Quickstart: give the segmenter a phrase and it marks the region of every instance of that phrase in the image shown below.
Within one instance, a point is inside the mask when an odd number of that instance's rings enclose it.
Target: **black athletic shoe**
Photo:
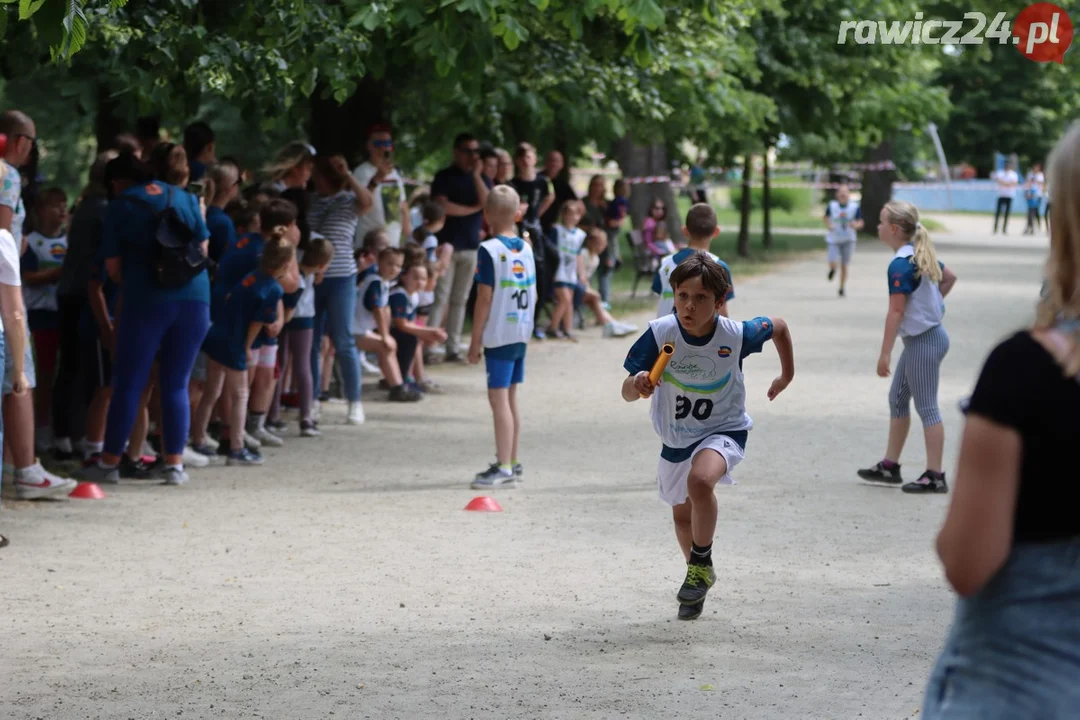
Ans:
[[[677,617],[681,620],[692,620],[696,619],[702,614],[704,602],[699,602],[692,604],[681,604],[679,608]]]
[[[404,384],[391,389],[389,395],[389,400],[395,402],[415,402],[423,399],[423,394],[414,389],[410,388]]]
[[[689,564],[686,577],[677,596],[678,601],[684,605],[691,605],[703,603],[706,595],[716,579],[716,573],[712,566]]]
[[[279,435],[287,431],[288,427],[287,423],[278,419],[277,421],[268,421],[265,423],[265,427],[272,432]]]
[[[838,296],[840,297],[844,297],[845,295],[845,290],[842,288],[840,288],[838,292]]]
[[[870,483],[894,487],[900,486],[903,482],[900,472],[900,465],[898,464],[886,469],[882,461],[870,468],[857,470],[857,473],[860,478]]]
[[[834,279],[836,271],[835,269],[830,269],[827,275],[827,279],[828,281],[832,281]]]
[[[150,466],[142,461],[141,459],[133,460],[125,454],[120,457],[119,469],[120,477],[126,479],[148,480],[153,478],[153,472]]]
[[[933,477],[928,470],[915,481],[904,484],[901,488],[903,492],[913,494],[944,494],[948,492],[948,488],[944,473]]]

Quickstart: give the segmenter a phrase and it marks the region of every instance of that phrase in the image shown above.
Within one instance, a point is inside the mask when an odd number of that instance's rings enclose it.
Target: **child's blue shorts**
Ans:
[[[513,385],[522,383],[524,379],[524,371],[525,361],[524,344],[522,344],[522,352],[514,352],[510,350],[516,346],[509,346],[485,350],[485,363],[487,379],[487,388],[492,389],[505,389]]]

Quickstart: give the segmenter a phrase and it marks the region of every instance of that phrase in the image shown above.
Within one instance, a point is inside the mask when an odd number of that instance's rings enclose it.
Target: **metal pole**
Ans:
[[[951,211],[953,208],[950,181],[950,176],[947,162],[936,126],[932,121],[927,127],[935,146],[943,176],[946,188],[948,206]]]

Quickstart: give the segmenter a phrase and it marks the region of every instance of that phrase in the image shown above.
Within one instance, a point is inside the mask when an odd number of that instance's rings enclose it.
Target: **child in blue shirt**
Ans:
[[[219,317],[210,329],[203,347],[209,358],[208,379],[192,425],[193,450],[211,457],[214,453],[206,444],[206,430],[210,417],[220,397],[223,402],[223,417],[228,418],[230,450],[227,465],[262,465],[262,457],[249,451],[243,443],[248,405],[248,365],[253,359],[252,345],[264,328],[273,329],[279,320],[278,313],[284,291],[279,281],[289,273],[295,257],[295,249],[281,228],[271,233],[263,250],[258,269],[244,277],[225,297]]]

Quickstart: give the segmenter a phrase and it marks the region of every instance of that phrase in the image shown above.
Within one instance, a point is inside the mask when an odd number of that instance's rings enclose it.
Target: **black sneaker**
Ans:
[[[827,279],[828,281],[832,281],[834,279],[836,271],[835,269],[830,269],[827,275]]]
[[[678,601],[684,605],[693,605],[703,603],[707,593],[716,580],[716,573],[712,566],[689,564],[686,577],[677,596]]]
[[[929,471],[925,471],[916,481],[904,484],[901,489],[904,493],[919,494],[944,494],[948,492],[948,488],[944,473],[938,474],[933,474]]]
[[[423,394],[403,384],[391,389],[389,395],[389,400],[395,402],[415,402],[423,399]]]
[[[870,483],[894,487],[900,486],[903,482],[900,472],[900,466],[899,464],[886,468],[883,462],[880,462],[870,468],[857,470],[857,473],[860,478]]]
[[[696,619],[702,614],[703,608],[703,601],[692,604],[680,604],[677,617],[681,620],[692,620]]]
[[[267,421],[265,424],[265,428],[276,434],[280,435],[287,431],[288,427],[287,423],[279,419],[275,421]]]
[[[840,297],[844,297],[845,295],[845,290],[842,288],[840,288],[838,292],[838,296]]]
[[[141,459],[133,460],[125,454],[120,457],[119,472],[121,478],[126,479],[148,480],[153,478],[153,472],[150,466],[142,461]]]

